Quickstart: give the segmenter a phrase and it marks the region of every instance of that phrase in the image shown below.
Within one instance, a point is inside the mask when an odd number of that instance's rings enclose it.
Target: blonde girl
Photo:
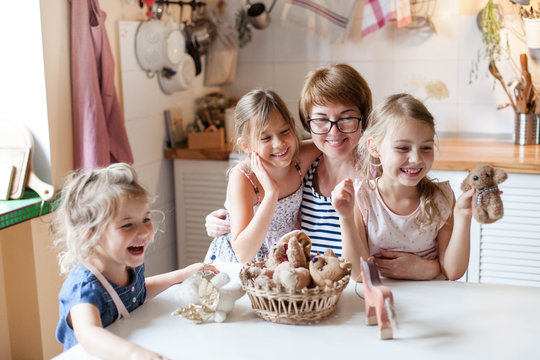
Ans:
[[[150,218],[150,195],[139,183],[135,172],[130,165],[121,163],[84,172],[74,172],[68,178],[63,188],[59,205],[53,216],[52,230],[56,237],[55,244],[60,248],[59,261],[61,272],[68,275],[59,294],[59,304],[60,319],[57,327],[56,336],[66,350],[79,343],[91,354],[104,359],[122,359],[126,358],[149,359],[163,359],[160,355],[129,342],[103,329],[120,317],[128,317],[130,312],[172,285],[181,282],[192,274],[203,268],[203,264],[194,264],[180,270],[145,278],[144,254],[154,235],[154,228]],[[217,273],[215,267],[206,265],[207,269]]]
[[[454,280],[460,278],[467,269],[470,246],[471,201],[474,190],[463,193],[457,201],[448,182],[434,182],[427,176],[434,162],[435,126],[433,117],[422,103],[408,94],[397,94],[389,97],[374,109],[369,118],[368,126],[359,144],[360,169],[363,179],[354,182],[348,179],[339,184],[332,193],[332,200],[339,214],[344,235],[343,243],[368,243],[370,255],[374,256],[381,274],[388,277],[412,279],[432,279],[441,273],[449,279]],[[359,275],[359,256],[350,256],[353,261],[353,275]]]
[[[239,101],[235,110],[235,134],[237,150],[250,156],[230,170],[225,208],[227,209],[230,223],[230,232],[214,239],[207,252],[206,261],[216,258],[223,261],[244,263],[263,260],[268,254],[269,248],[284,234],[299,227],[298,215],[302,196],[302,179],[309,165],[319,152],[309,143],[299,152],[299,138],[294,121],[282,99],[272,90],[255,89],[244,95]]]

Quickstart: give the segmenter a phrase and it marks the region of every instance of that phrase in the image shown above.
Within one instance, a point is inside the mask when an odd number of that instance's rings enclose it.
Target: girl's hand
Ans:
[[[186,278],[192,275],[198,271],[205,270],[213,272],[214,274],[218,274],[220,271],[214,266],[209,264],[201,263],[194,263],[184,268],[184,272],[187,274]]]
[[[470,216],[472,216],[472,200],[473,196],[476,191],[475,187],[467,191],[462,193],[459,197],[456,202],[455,208],[455,212],[457,212],[463,215]]]
[[[339,216],[346,218],[354,216],[354,198],[355,192],[353,182],[349,177],[338,184],[333,190],[331,194],[331,200],[332,204]]]
[[[213,237],[217,237],[226,234],[230,232],[230,223],[226,220],[227,210],[223,209],[219,209],[212,212],[206,216],[205,221],[205,225],[208,236]]]
[[[134,351],[130,354],[129,359],[132,360],[170,360],[170,358],[164,356],[146,349],[141,347],[135,344]]]
[[[374,258],[374,260],[379,270],[380,275],[390,278],[397,279],[420,280],[431,280],[438,276],[441,272],[439,262],[436,260],[426,260],[414,254],[403,252],[392,251],[381,249],[380,250],[382,257]]]
[[[279,191],[278,187],[276,183],[273,178],[269,175],[264,165],[264,160],[260,158],[260,156],[255,152],[251,152],[251,167],[253,171],[260,183],[264,190],[265,194],[274,194],[278,195]]]

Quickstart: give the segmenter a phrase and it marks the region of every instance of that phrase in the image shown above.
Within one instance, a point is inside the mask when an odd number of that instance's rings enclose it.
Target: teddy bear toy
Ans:
[[[298,291],[308,286],[311,282],[310,273],[307,267],[307,260],[304,251],[304,247],[297,239],[293,237],[286,243],[281,243],[276,244],[277,248],[283,246],[286,250],[285,255],[286,260],[282,262],[275,268],[272,279],[276,285],[280,285],[289,291]]]
[[[487,224],[492,223],[503,217],[504,213],[503,204],[498,185],[507,179],[507,172],[503,169],[490,166],[490,165],[483,164],[475,167],[462,182],[461,187],[462,191],[467,191],[474,187],[476,190],[472,200],[472,209],[473,217],[480,223]]]
[[[232,311],[235,301],[244,295],[244,291],[239,283],[234,286],[226,286],[230,281],[229,276],[223,272],[217,274],[207,271],[199,271],[191,276],[179,285],[176,295],[176,298],[185,306],[177,309],[172,315],[179,315],[199,323],[210,321],[223,322],[226,318],[228,313]]]
[[[321,288],[332,287],[334,283],[344,277],[345,275],[350,274],[353,265],[347,261],[342,261],[333,253],[332,249],[326,249],[324,255],[320,255],[318,254],[312,258],[309,265],[309,269],[313,282]]]
[[[311,241],[305,233],[298,230],[286,234],[276,243],[271,248],[267,259],[263,267],[257,266],[249,266],[248,273],[256,285],[265,288],[273,289],[277,286],[291,292],[303,289],[311,284],[311,277],[308,268],[308,262],[310,258]]]

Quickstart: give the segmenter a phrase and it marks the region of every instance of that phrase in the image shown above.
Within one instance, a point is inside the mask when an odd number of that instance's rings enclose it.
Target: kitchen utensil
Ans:
[[[185,53],[185,38],[183,33],[177,27],[173,20],[172,14],[169,14],[168,19],[167,25],[169,33],[166,38],[165,43],[166,61],[164,66],[172,68],[176,67],[179,64],[182,57]]]
[[[260,2],[252,4],[247,0],[248,7],[247,8],[247,14],[250,22],[254,28],[259,29],[263,29],[267,27],[270,23],[270,17],[269,15],[273,8],[277,0],[273,0],[273,2],[267,12],[266,7],[264,3]]]
[[[495,63],[492,59],[489,64],[489,70],[492,75],[500,82],[503,88],[503,89],[507,95],[514,110],[515,112],[516,110],[516,106],[511,96],[497,67]]]
[[[532,94],[533,96],[532,87],[532,79],[531,75],[528,71],[528,61],[527,56],[525,53],[521,53],[523,54],[520,54],[520,61],[522,69],[522,75],[524,83],[523,96],[526,102],[528,108],[530,108],[530,104],[532,101]]]
[[[528,112],[527,104],[525,99],[523,95],[523,88],[520,88],[516,87],[515,89],[514,87],[514,92],[516,107],[516,112],[524,114]]]
[[[51,199],[54,195],[54,187],[40,180],[34,172],[33,167],[33,150],[34,144],[32,135],[26,126],[22,123],[11,121],[12,122],[2,121],[0,123],[0,155],[0,159],[6,159],[5,155],[8,154],[7,158],[12,160],[11,164],[15,167],[15,172],[12,184],[10,198],[13,199],[18,199],[22,197],[26,186],[36,191],[41,198],[46,201]]]
[[[4,164],[0,163],[0,200],[8,200],[10,196],[11,192],[11,188],[13,177],[15,170],[15,166],[11,164]]]
[[[498,105],[496,109],[499,110],[503,109],[511,105],[510,103],[504,103],[499,105]]]
[[[162,18],[164,12],[164,8],[165,8],[164,4],[160,2],[160,3],[157,2],[152,5],[151,10],[153,17],[159,20]]]
[[[514,143],[521,145],[531,145],[539,143],[538,120],[538,116],[532,111],[528,113],[516,113],[515,116]]]
[[[199,51],[196,46],[195,46],[191,40],[191,39],[186,37],[186,51],[192,58],[194,62],[196,71],[196,75],[199,75],[202,71],[202,67],[200,55]]]
[[[135,36],[135,50],[137,60],[141,68],[147,72],[147,76],[151,78],[164,67],[167,61],[167,58],[165,42],[168,32],[167,25],[156,19],[151,19],[140,23]]]
[[[183,53],[179,64],[173,69],[175,73],[168,77],[163,74],[163,72],[158,74],[158,79],[159,85],[162,91],[166,94],[171,94],[175,92],[180,91],[187,89],[194,79],[196,75],[196,70],[195,63],[191,56],[185,53]]]

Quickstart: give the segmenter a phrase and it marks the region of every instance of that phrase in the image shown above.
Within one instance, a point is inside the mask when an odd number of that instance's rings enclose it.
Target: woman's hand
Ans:
[[[223,209],[219,209],[212,212],[206,216],[205,221],[205,225],[208,237],[217,237],[226,234],[230,232],[230,223],[226,220],[227,210]]]
[[[410,253],[385,250],[380,250],[382,257],[376,257],[374,260],[379,270],[380,275],[388,278],[414,280],[430,280],[435,278],[441,274],[439,262],[436,260],[426,260],[416,255]]]
[[[349,177],[338,184],[333,190],[331,194],[331,201],[333,206],[340,217],[347,218],[354,216],[354,196],[355,192],[353,182]]]
[[[264,165],[264,160],[260,158],[260,156],[255,152],[251,152],[251,167],[253,171],[261,185],[264,190],[265,196],[268,195],[275,194],[277,197],[279,194],[279,189],[277,184],[274,180],[268,173]]]

